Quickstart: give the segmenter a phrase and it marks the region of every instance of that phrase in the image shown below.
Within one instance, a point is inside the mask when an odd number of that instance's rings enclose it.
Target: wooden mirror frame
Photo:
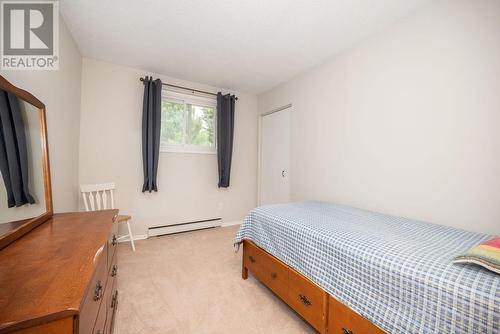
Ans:
[[[43,174],[46,212],[36,217],[26,219],[18,221],[1,224],[0,225],[10,225],[11,229],[0,236],[0,250],[23,236],[52,217],[53,210],[51,184],[49,160],[48,144],[46,118],[45,107],[43,103],[30,93],[13,85],[2,76],[0,76],[0,89],[8,92],[14,95],[20,99],[38,108],[39,112],[39,118],[41,142]]]

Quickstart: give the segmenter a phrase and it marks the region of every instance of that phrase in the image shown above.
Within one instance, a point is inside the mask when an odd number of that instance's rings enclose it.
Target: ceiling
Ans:
[[[138,68],[179,78],[229,89],[258,94],[264,92],[335,55],[344,49],[382,29],[397,20],[411,13],[432,0],[162,0],[60,0],[60,8],[65,21],[84,56]]]

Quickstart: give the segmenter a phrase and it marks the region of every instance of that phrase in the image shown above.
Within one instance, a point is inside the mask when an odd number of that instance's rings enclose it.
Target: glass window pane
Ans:
[[[215,147],[215,108],[213,107],[200,106],[187,104],[188,116],[188,124],[187,143],[194,145],[206,147]]]
[[[184,126],[185,120],[184,116],[185,114],[184,110],[185,106],[183,102],[175,102],[163,100],[162,103],[162,108],[161,135],[161,142],[167,144],[184,144]]]

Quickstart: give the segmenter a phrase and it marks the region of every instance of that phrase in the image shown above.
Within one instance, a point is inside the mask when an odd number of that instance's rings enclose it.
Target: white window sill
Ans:
[[[203,154],[216,155],[218,151],[214,150],[208,150],[192,148],[180,147],[160,147],[160,153],[176,153],[197,154]]]

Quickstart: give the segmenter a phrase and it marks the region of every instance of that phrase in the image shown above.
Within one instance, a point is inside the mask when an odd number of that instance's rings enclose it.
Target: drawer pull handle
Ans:
[[[99,301],[102,297],[103,286],[102,285],[100,279],[97,283],[95,288],[93,300],[95,301]]]
[[[275,273],[271,273],[271,278],[276,279],[277,278],[277,274]]]
[[[111,303],[111,308],[114,309],[117,307],[118,303],[118,292],[116,289],[115,292],[113,295]]]
[[[348,329],[342,328],[342,330],[343,334],[354,334],[353,331]]]
[[[117,244],[117,240],[116,235],[113,235],[112,241],[112,245],[115,246]]]
[[[307,298],[307,297],[301,294],[299,294],[300,299],[303,304],[307,306],[311,306],[312,304]]]
[[[111,276],[114,277],[117,275],[117,265],[115,265],[117,264],[113,265],[112,269]]]
[[[256,261],[254,257],[253,256],[249,256],[249,260],[253,263],[257,262]]]

